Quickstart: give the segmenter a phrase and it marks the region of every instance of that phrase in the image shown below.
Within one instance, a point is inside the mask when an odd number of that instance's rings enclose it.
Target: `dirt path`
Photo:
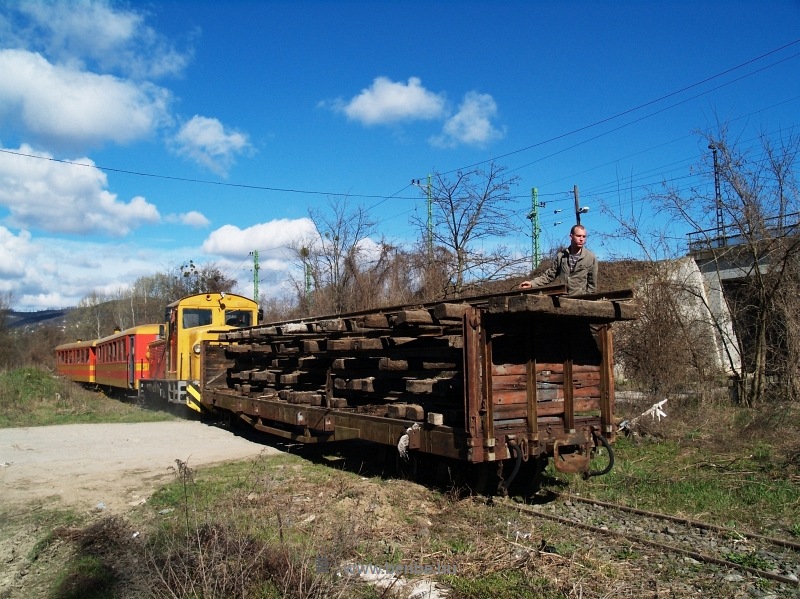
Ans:
[[[68,505],[80,509],[96,509],[119,513],[145,501],[160,486],[172,477],[176,458],[186,462],[192,467],[257,456],[263,451],[269,454],[280,453],[277,449],[239,437],[228,431],[195,421],[176,421],[138,424],[87,424],[8,429],[0,429],[0,507],[7,509],[42,501]]]

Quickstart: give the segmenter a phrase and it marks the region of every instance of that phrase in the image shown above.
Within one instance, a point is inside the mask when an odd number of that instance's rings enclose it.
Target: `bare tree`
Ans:
[[[686,249],[676,247],[665,230],[655,223],[643,209],[627,203],[624,210],[617,210],[604,203],[601,210],[617,223],[616,231],[604,236],[604,248],[618,260],[601,264],[603,271],[614,270],[613,276],[601,276],[605,286],[611,278],[611,286],[605,289],[633,288],[641,308],[640,316],[635,321],[615,324],[615,361],[624,371],[626,377],[636,382],[638,386],[656,396],[692,389],[701,393],[708,388],[702,383],[715,382],[722,369],[720,364],[714,331],[718,323],[711,318],[711,310],[699,279],[699,272],[693,261],[680,258],[680,252]],[[620,244],[629,251],[632,247],[645,258],[633,261],[618,253]]]
[[[201,265],[195,264],[192,259],[179,267],[180,276],[176,275],[176,296],[172,301],[179,299],[184,296],[205,293],[232,292],[236,286],[236,280],[227,276],[216,264],[212,263]]]
[[[706,172],[713,172],[719,181],[720,193],[712,196],[695,187],[687,193],[673,187],[666,187],[659,199],[674,216],[696,229],[692,249],[705,254],[725,292],[724,296],[736,325],[740,356],[744,357],[737,378],[742,400],[750,406],[766,399],[772,380],[785,381],[790,389],[800,389],[796,358],[789,351],[800,343],[792,337],[800,333],[786,326],[800,307],[786,291],[796,284],[795,256],[800,246],[799,202],[795,173],[800,137],[792,134],[775,143],[762,134],[760,147],[748,150],[730,143],[727,131],[723,126],[717,134],[706,136],[713,153],[713,171],[706,165]],[[708,220],[709,214],[722,219],[722,226]]]
[[[103,294],[93,291],[79,301],[77,308],[70,312],[68,319],[68,327],[75,335],[77,339],[96,339],[111,334],[114,327],[113,315],[109,309],[109,298]]]
[[[376,227],[367,210],[360,206],[350,211],[346,198],[330,200],[329,211],[310,210],[309,215],[315,226],[315,236],[301,241],[293,248],[298,261],[303,266],[304,276],[302,281],[295,280],[295,285],[307,310],[317,313],[340,313],[355,309],[361,299],[355,293],[364,265],[370,261],[379,260],[385,251],[383,244],[373,242],[370,237]],[[313,291],[309,290],[306,279],[313,285]],[[314,294],[309,298],[308,292]]]
[[[302,316],[299,304],[290,296],[285,296],[271,297],[261,293],[259,300],[259,305],[263,312],[263,322],[269,322],[284,321]]]
[[[165,272],[155,273],[155,274],[138,278],[131,287],[129,301],[131,313],[135,315],[135,324],[158,323],[163,321],[165,306],[180,297],[176,291],[176,283],[177,275],[171,275]]]
[[[478,168],[466,172],[459,171],[453,175],[439,173],[433,174],[431,190],[432,226],[429,230],[427,219],[415,215],[410,221],[420,229],[423,238],[431,237],[432,245],[444,251],[433,250],[429,257],[431,261],[444,261],[453,295],[462,295],[467,278],[507,276],[509,267],[513,264],[506,249],[489,245],[480,248],[480,243],[495,238],[503,238],[516,229],[511,217],[511,205],[510,188],[518,183],[519,177],[506,175],[507,168],[499,166],[492,162],[484,169]]]

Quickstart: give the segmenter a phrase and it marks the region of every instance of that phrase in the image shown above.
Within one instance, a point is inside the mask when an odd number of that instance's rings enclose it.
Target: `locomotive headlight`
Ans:
[[[198,343],[193,346],[193,350],[195,354],[199,355],[201,352],[201,344]]]

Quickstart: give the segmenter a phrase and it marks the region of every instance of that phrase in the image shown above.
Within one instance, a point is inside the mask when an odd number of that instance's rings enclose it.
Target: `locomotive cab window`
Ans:
[[[226,310],[225,315],[225,325],[246,327],[252,325],[252,312],[247,310]]]
[[[187,329],[202,326],[207,326],[212,324],[212,310],[208,309],[192,308],[183,309],[182,322],[183,329]]]

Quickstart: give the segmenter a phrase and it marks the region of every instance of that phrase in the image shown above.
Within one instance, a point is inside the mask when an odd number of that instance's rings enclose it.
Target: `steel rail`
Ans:
[[[576,501],[592,505],[600,506],[645,516],[669,521],[697,528],[723,533],[748,539],[757,540],[797,551],[800,551],[800,543],[738,530],[676,516],[648,511],[623,505],[557,492],[553,495],[572,501]]]
[[[758,577],[772,580],[800,588],[800,581],[776,573],[747,566],[680,547],[621,532],[576,521],[553,514],[549,514],[514,503],[508,499],[494,498],[494,501],[523,513],[557,522],[565,525],[583,529],[599,534],[621,538],[641,544],[690,557],[700,562],[712,564],[750,573]],[[738,531],[730,531],[738,534]],[[612,503],[608,505],[615,507]]]

